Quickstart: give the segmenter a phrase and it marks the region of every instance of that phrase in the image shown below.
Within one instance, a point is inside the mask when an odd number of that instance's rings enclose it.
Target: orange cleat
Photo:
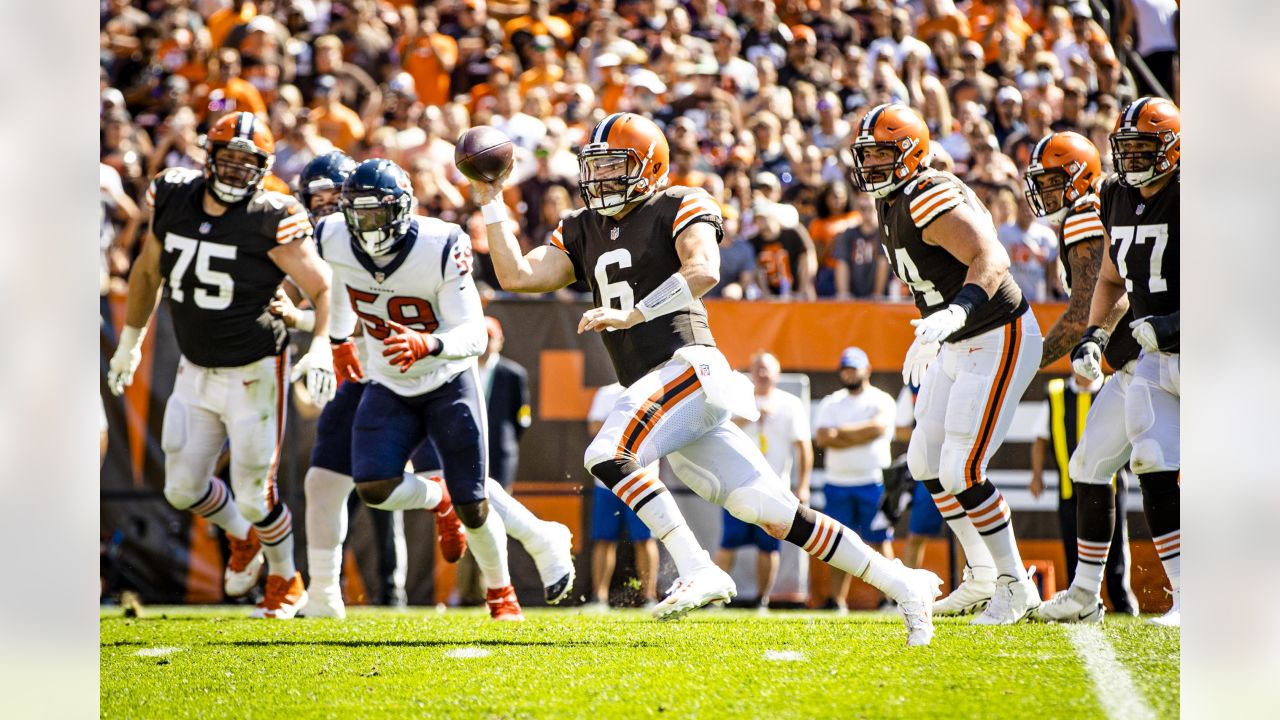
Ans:
[[[466,536],[461,523],[452,505],[451,499],[443,478],[436,476],[429,479],[439,484],[442,492],[442,498],[437,506],[432,510],[436,515],[436,525],[437,537],[443,558],[447,563],[456,563],[466,550],[467,544]]]
[[[239,597],[248,593],[259,581],[264,562],[262,547],[255,530],[251,527],[245,539],[241,540],[228,534],[227,538],[230,546],[230,554],[224,571],[224,591],[228,597]]]
[[[513,586],[509,585],[501,588],[489,588],[486,593],[486,602],[490,613],[491,619],[501,621],[524,621],[524,616]]]
[[[300,609],[306,605],[308,596],[300,573],[296,572],[290,580],[276,575],[268,575],[264,599],[251,614],[252,618],[292,619]]]

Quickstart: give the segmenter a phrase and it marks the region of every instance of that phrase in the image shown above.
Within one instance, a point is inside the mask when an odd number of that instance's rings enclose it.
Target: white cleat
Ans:
[[[944,599],[934,604],[933,613],[940,616],[965,615],[984,610],[990,602],[995,589],[995,580],[984,580],[976,578],[972,570],[967,566],[963,572],[962,583]]]
[[[897,605],[904,618],[908,630],[907,647],[924,646],[929,645],[934,635],[934,627],[932,619],[935,598],[940,595],[942,580],[932,572],[922,569],[906,569],[910,573],[908,594],[898,600]]]
[[[1041,604],[1038,589],[1028,574],[1028,579],[1018,581],[1011,576],[1003,575],[998,578],[995,584],[995,591],[989,604],[984,612],[971,622],[975,625],[1007,625],[1016,624],[1031,615]]]
[[[576,573],[572,552],[572,532],[565,525],[555,522],[547,522],[541,536],[541,541],[533,547],[525,548],[535,562],[544,588],[544,598],[549,605],[555,605],[561,602],[572,590]]]
[[[1180,628],[1180,590],[1173,593],[1173,607],[1163,615],[1159,617],[1154,617],[1147,620],[1148,624],[1164,627],[1176,627]]]
[[[668,591],[668,595],[653,609],[652,616],[659,620],[675,620],[693,610],[714,602],[727,603],[737,595],[736,586],[731,577],[717,566],[711,565],[698,570],[688,576],[678,578]]]
[[[1064,623],[1082,623],[1097,624],[1103,621],[1105,610],[1100,594],[1091,592],[1073,585],[1068,588],[1055,594],[1052,599],[1042,604],[1036,612],[1038,618],[1045,621]]]
[[[308,589],[308,602],[299,613],[303,616],[310,618],[331,618],[342,620],[346,618],[345,606],[342,596],[340,586],[319,587],[313,586]]]

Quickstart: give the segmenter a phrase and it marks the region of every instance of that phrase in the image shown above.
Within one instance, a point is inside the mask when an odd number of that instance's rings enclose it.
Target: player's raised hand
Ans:
[[[299,360],[292,373],[291,380],[295,382],[305,376],[307,392],[316,406],[322,407],[332,399],[336,391],[336,382],[334,372],[333,356],[329,339],[324,337],[314,337],[307,353]]]
[[[924,318],[911,320],[911,324],[915,327],[916,337],[925,342],[942,342],[964,326],[968,316],[967,310],[955,304],[951,304],[945,308]]]
[[[919,387],[927,369],[941,350],[941,343],[934,341],[926,341],[918,336],[909,349],[904,359],[902,374],[904,382],[914,386]]]
[[[588,331],[610,331],[629,328],[643,321],[644,317],[638,309],[633,309],[629,312],[609,307],[598,307],[586,311],[580,320],[577,331],[579,335]]]
[[[1109,341],[1109,333],[1097,326],[1089,326],[1071,353],[1072,366],[1074,371],[1089,380],[1096,380],[1102,376],[1101,357]]]
[[[348,339],[344,341],[332,343],[333,362],[338,386],[347,381],[360,381],[364,376],[357,350],[352,340]]]
[[[468,178],[471,188],[473,202],[476,206],[481,207],[500,197],[505,183],[514,168],[514,162],[493,181],[484,181]]]
[[[393,333],[383,340],[384,347],[383,356],[388,358],[391,364],[399,366],[401,374],[406,372],[421,358],[437,354],[440,350],[440,341],[430,334],[416,331],[393,321],[386,321]]]

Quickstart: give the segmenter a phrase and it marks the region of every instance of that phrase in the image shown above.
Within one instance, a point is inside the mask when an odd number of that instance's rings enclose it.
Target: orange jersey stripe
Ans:
[[[935,214],[941,211],[960,204],[963,199],[957,194],[949,194],[942,197],[918,214],[913,214],[912,217],[914,223],[919,226],[926,222]]]
[[[966,487],[970,487],[981,481],[979,474],[982,459],[985,455],[1004,399],[1005,390],[1012,375],[1013,368],[1016,363],[1020,341],[1021,317],[1005,326],[1006,340],[997,375],[986,403],[978,437],[966,461]]]
[[[650,429],[670,406],[687,396],[687,392],[676,398],[671,398],[665,405],[660,401],[669,395],[674,389],[694,376],[694,369],[690,367],[647,399],[636,411],[622,436],[617,451],[619,455],[629,454],[628,446],[638,450],[643,443]],[[643,420],[656,405],[656,408],[648,421]],[[697,382],[690,387],[697,388]]]

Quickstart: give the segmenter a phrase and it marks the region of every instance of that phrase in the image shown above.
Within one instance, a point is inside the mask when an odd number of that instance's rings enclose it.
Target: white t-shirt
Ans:
[[[844,388],[824,398],[819,405],[816,422],[817,428],[826,428],[861,422],[877,418],[887,429],[883,435],[867,443],[843,449],[828,448],[826,452],[825,469],[827,484],[845,486],[860,485],[883,481],[882,470],[892,464],[891,445],[897,414],[896,401],[886,392],[867,384],[860,393],[852,394]]]
[[[794,443],[811,439],[809,420],[802,401],[793,394],[775,388],[766,396],[755,395],[755,402],[762,415],[761,420],[741,426],[743,430],[760,448],[770,466],[786,483],[790,485],[795,455]]]

